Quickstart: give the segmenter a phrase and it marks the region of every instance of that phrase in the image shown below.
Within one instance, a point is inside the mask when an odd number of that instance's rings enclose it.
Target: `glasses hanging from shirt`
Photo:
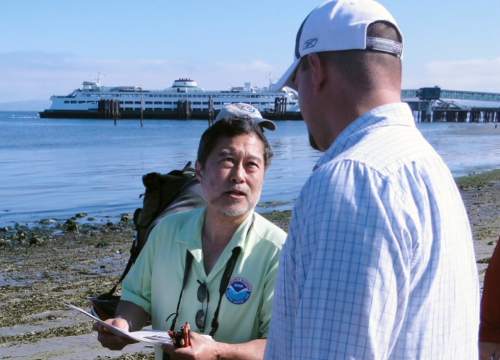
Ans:
[[[198,328],[201,332],[204,332],[205,326],[206,314],[204,310],[203,311],[205,299],[207,300],[207,305],[206,307],[208,312],[209,296],[209,294],[206,282],[203,282],[203,284],[200,280],[196,280],[200,285],[197,292],[197,298],[199,302],[201,302],[202,306],[200,310],[198,310],[195,317],[195,321]]]
[[[224,272],[222,276],[219,288],[219,301],[211,324],[212,330],[211,328],[210,336],[214,335],[218,328],[218,319],[220,308],[222,298],[229,284],[230,279],[238,258],[241,251],[241,247],[235,247],[232,251],[232,255],[227,264]],[[202,308],[197,313],[195,318],[197,327],[203,332],[205,326],[207,314],[203,309],[204,300],[207,299],[207,304],[206,308],[208,311],[208,306],[209,294],[206,282],[201,283],[199,280],[197,280],[200,284],[197,295],[199,301],[202,302]],[[181,292],[180,293],[178,302],[176,312],[171,314],[166,320],[167,322],[170,317],[174,316],[170,329],[171,331],[175,331],[175,324],[178,318],[180,305],[183,293],[189,274],[193,257],[193,256],[187,249],[186,254],[186,264]]]

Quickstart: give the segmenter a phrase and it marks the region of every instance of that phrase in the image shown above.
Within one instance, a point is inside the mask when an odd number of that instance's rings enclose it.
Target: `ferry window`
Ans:
[[[172,102],[170,101],[166,102],[163,103],[167,105],[172,105]]]
[[[139,104],[140,106],[141,102],[139,101],[135,101],[135,104]]]
[[[172,97],[172,95],[168,95],[168,97]]]
[[[65,104],[69,104],[71,102],[67,101],[64,101]]]
[[[152,102],[150,101],[146,101],[145,104],[152,104]]]
[[[255,95],[251,95],[251,98],[255,98],[257,96]]]
[[[76,101],[71,101],[71,104],[76,104],[78,102]]]
[[[86,101],[78,101],[78,103],[82,104],[86,103]]]
[[[123,104],[125,102],[121,101],[120,100],[119,104]]]
[[[193,105],[201,105],[201,102],[193,102]]]
[[[256,95],[256,98],[260,98],[260,95]]]
[[[221,105],[221,103],[219,102],[214,102],[214,105]]]
[[[149,94],[149,97],[153,97],[153,95],[151,94]]]
[[[87,101],[88,104],[94,104],[97,102],[93,101]]]
[[[208,102],[203,102],[203,105],[208,105]]]
[[[252,105],[259,105],[259,102],[251,102]]]
[[[161,104],[163,103],[159,101],[155,101],[154,104]]]
[[[133,104],[133,102],[131,101],[126,101],[125,104]]]

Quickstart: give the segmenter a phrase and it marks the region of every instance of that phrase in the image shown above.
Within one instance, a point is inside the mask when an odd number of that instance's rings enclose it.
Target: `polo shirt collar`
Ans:
[[[414,127],[416,126],[411,110],[407,104],[402,102],[390,104],[380,106],[369,111],[359,117],[348,126],[334,141],[330,147],[319,159],[313,169],[314,172],[320,167],[327,163],[346,150],[357,143],[368,131],[378,127],[393,125],[409,126]]]
[[[227,262],[230,258],[232,254],[232,250],[237,247],[241,248],[243,253],[246,247],[250,228],[252,226],[254,217],[254,210],[252,209],[244,220],[237,229],[230,241],[220,256],[207,278],[208,281],[217,274],[220,270],[224,268]],[[193,255],[194,260],[201,264],[203,258],[201,238],[206,212],[206,206],[200,210],[199,216],[193,219],[192,223],[186,224],[176,240],[178,242],[187,245],[187,248]]]

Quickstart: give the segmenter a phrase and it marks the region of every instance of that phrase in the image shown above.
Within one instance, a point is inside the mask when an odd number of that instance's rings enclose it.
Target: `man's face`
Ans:
[[[259,199],[265,171],[264,155],[264,147],[262,142],[254,133],[237,135],[231,138],[219,137],[217,144],[208,157],[204,169],[201,169],[201,164],[196,161],[196,172],[201,184],[208,206],[227,216],[241,216],[252,210]]]
[[[311,95],[313,95],[313,85],[311,75],[311,69],[309,65],[304,71],[301,63],[307,59],[302,58],[293,77],[293,82],[299,95],[298,98],[299,106],[305,122],[308,128],[310,145],[316,150],[320,150],[316,142],[316,138],[321,130],[317,128],[319,124],[316,124],[314,120],[316,117],[315,113],[317,109],[313,103],[314,99]]]

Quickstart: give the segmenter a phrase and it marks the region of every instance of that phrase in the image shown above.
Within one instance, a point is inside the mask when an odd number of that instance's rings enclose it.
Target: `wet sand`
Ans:
[[[110,290],[127,263],[134,228],[127,214],[120,218],[109,218],[108,222],[94,223],[86,216],[64,225],[66,220],[46,220],[28,227],[20,226],[16,229],[0,229],[0,359],[154,359],[150,345],[137,344],[126,348],[123,352],[110,351],[101,347],[91,329],[91,324],[84,316],[65,308],[60,302],[66,302],[88,309],[88,298]],[[470,182],[471,178],[457,179],[472,225],[478,270],[481,282],[500,233],[500,179],[491,176],[488,181]],[[265,216],[287,231],[291,211],[265,213]]]

